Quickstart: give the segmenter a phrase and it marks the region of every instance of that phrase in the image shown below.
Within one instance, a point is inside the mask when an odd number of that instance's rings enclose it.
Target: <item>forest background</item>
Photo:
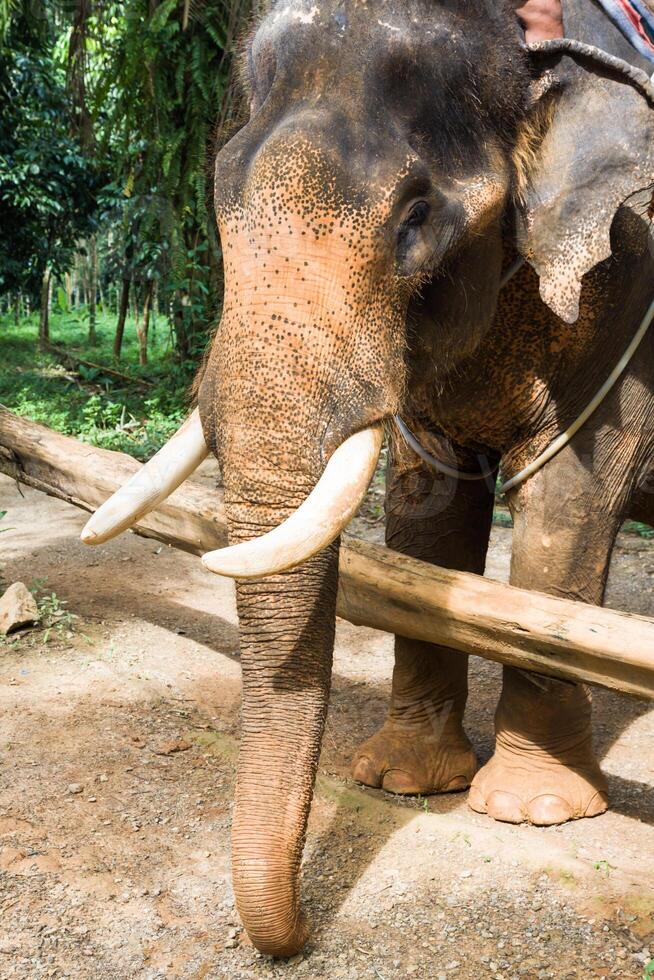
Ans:
[[[212,162],[219,137],[237,124],[241,108],[232,70],[239,43],[252,19],[254,0],[0,0],[0,403],[21,414],[106,448],[122,449],[142,459],[149,457],[178,425],[186,410],[186,391],[221,312],[222,259],[212,211]]]

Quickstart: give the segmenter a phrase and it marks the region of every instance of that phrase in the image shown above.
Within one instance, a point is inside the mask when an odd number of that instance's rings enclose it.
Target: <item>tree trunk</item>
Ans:
[[[47,266],[43,274],[40,297],[39,343],[39,349],[42,351],[46,350],[49,344],[49,319],[50,297],[51,270]]]
[[[173,301],[173,322],[175,345],[179,355],[184,361],[190,357],[189,340],[186,321],[185,310],[189,303],[187,295],[180,290],[176,290]]]
[[[125,325],[128,310],[131,282],[129,278],[123,278],[118,311],[118,318],[113,348],[113,354],[114,358],[119,359],[121,354]]]
[[[147,363],[147,346],[150,316],[154,286],[154,280],[149,280],[146,289],[141,322],[137,324],[137,333],[139,344],[139,364],[144,367]]]
[[[72,278],[71,273],[66,272],[64,276],[64,285],[66,296],[67,305],[69,310],[72,310],[73,306],[73,291]]]
[[[91,346],[97,345],[96,320],[97,282],[97,244],[95,234],[89,240],[89,252],[88,256],[89,266],[88,315],[89,313],[89,330],[88,339]]]

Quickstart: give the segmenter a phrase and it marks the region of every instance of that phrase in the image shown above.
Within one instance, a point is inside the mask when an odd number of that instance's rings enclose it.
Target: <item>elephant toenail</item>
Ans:
[[[468,804],[473,811],[481,813],[486,813],[487,809],[484,797],[477,787],[472,784],[468,798]]]
[[[445,786],[441,792],[455,792],[465,790],[468,786],[470,781],[464,774],[459,774],[451,779]]]
[[[488,814],[498,821],[513,823],[520,823],[526,821],[526,816],[522,802],[519,797],[511,793],[505,791],[495,790],[490,793],[486,800],[486,807]]]
[[[530,803],[528,809],[528,818],[530,823],[542,826],[560,824],[582,814],[575,814],[570,804],[562,798],[551,794],[544,794],[533,799]]]
[[[599,815],[605,812],[608,808],[608,794],[599,791],[594,794],[585,811],[584,816],[591,817]]]
[[[388,769],[383,778],[382,786],[385,791],[397,794],[415,794],[424,791],[417,783],[414,777],[407,772],[400,769]]]
[[[375,766],[371,760],[364,756],[360,756],[353,764],[352,774],[355,781],[374,788],[379,788],[382,783],[381,774],[377,766]]]

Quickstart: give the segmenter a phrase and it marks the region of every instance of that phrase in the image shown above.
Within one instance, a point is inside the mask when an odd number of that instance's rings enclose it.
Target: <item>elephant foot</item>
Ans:
[[[418,728],[390,720],[374,735],[361,745],[355,756],[352,769],[353,777],[359,783],[398,794],[419,794],[426,795],[464,790],[468,787],[478,767],[476,756],[459,720],[451,725],[451,715],[446,728],[440,733],[433,728]]]
[[[570,685],[567,690],[547,694],[530,687],[528,682],[511,676],[505,686],[496,719],[496,748],[494,756],[476,775],[470,788],[469,805],[474,811],[487,814],[498,821],[548,826],[603,813],[608,807],[608,793],[606,780],[592,751],[590,719],[590,698],[585,688]]]
[[[497,821],[513,823],[529,823],[540,826],[559,824],[578,818],[595,816],[606,811],[608,802],[606,782],[596,763],[590,763],[585,767],[572,769],[555,760],[535,759],[531,753],[519,753],[498,749],[492,759],[477,774],[472,783],[469,796],[469,805],[475,811],[487,814]]]

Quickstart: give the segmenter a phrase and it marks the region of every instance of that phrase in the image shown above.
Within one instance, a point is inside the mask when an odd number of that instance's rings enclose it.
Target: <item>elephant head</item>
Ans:
[[[439,338],[438,355],[452,362],[479,344],[492,319],[501,278],[501,235],[516,184],[516,166],[528,159],[531,177],[522,214],[533,211],[539,152],[538,127],[530,123],[532,77],[513,13],[501,2],[479,5],[463,0],[394,2],[390,0],[278,0],[262,19],[248,43],[243,68],[251,100],[250,120],[217,156],[214,196],[225,266],[225,304],[198,391],[203,438],[196,418],[177,438],[190,444],[188,453],[166,448],[155,466],[164,475],[108,521],[114,531],[156,503],[210,447],[223,470],[230,548],[206,558],[212,570],[236,576],[243,677],[242,737],[232,835],[234,885],[238,909],[252,941],[263,952],[287,956],[301,948],[307,933],[299,898],[300,865],[329,692],[338,570],[338,535],[361,500],[379,452],[382,426],[402,405],[407,393],[407,366],[417,346],[414,325],[427,299],[441,296],[430,321]],[[109,536],[96,520],[85,537],[99,541]]]

